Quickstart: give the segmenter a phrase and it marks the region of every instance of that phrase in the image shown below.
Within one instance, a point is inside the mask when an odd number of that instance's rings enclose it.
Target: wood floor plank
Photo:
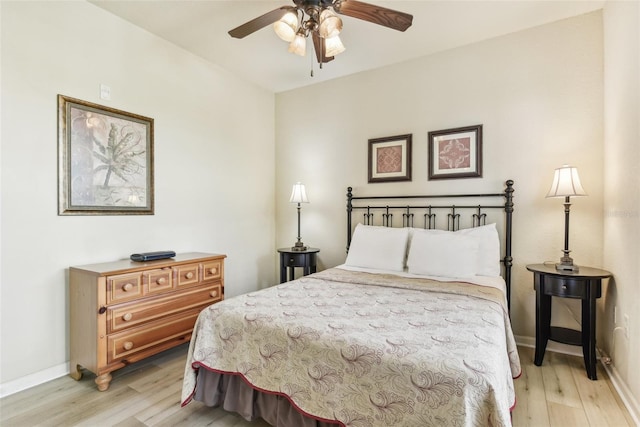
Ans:
[[[599,426],[624,427],[629,426],[619,407],[617,402],[608,384],[609,380],[600,364],[597,365],[597,375],[600,380],[592,381],[587,377],[582,360],[575,358],[570,358],[569,361],[577,387],[589,424],[593,426]]]
[[[584,410],[582,407],[576,407],[559,404],[549,400],[548,405],[550,420],[549,426],[554,427],[579,426],[590,426]]]
[[[61,400],[74,399],[82,395],[95,386],[95,384],[83,383],[78,382],[68,376],[64,376],[48,382],[37,387],[25,390],[6,397],[0,400],[0,425],[12,419],[18,419],[19,416],[25,414],[28,418],[30,412],[39,407],[44,407],[47,405],[54,405]]]
[[[532,427],[548,425],[549,421],[545,392],[541,369],[533,364],[534,353],[533,349],[521,347],[519,351],[522,369],[522,375],[514,381],[517,399],[516,406],[512,412],[512,422],[514,426],[525,427]]]
[[[544,361],[541,367],[546,397],[547,401],[555,403],[564,406],[576,408],[582,408],[582,404],[573,376],[571,368],[568,363],[568,355],[552,352],[546,352]]]
[[[146,425],[151,426],[155,425],[177,412],[181,410],[180,404],[181,392],[181,384],[176,383],[170,387],[166,387],[161,396],[162,398],[152,405],[148,405],[142,410],[136,413],[135,417]]]

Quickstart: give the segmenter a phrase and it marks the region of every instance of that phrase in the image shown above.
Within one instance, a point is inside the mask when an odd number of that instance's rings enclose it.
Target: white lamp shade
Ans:
[[[290,44],[287,52],[293,53],[300,56],[305,56],[306,52],[306,39],[303,34],[298,33]]]
[[[546,197],[562,197],[585,196],[587,195],[581,184],[577,169],[568,165],[564,165],[556,170],[555,171],[552,185]]]
[[[294,40],[298,27],[298,16],[293,11],[289,11],[279,20],[273,24],[274,30],[278,37],[287,42],[290,42]]]
[[[320,23],[318,31],[321,37],[325,38],[329,38],[337,36],[341,32],[343,24],[341,19],[333,10],[329,9],[324,9],[320,15]]]
[[[334,37],[328,38],[325,39],[325,57],[333,57],[345,51],[346,49],[340,39],[338,35]]]
[[[293,185],[292,192],[290,198],[290,203],[308,203],[308,201],[304,184],[298,182]]]

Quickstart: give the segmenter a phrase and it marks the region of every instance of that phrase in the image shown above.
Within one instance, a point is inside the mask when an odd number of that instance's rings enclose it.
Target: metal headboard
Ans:
[[[514,209],[513,196],[513,180],[506,180],[504,192],[488,194],[420,195],[398,196],[353,196],[351,187],[347,187],[347,251],[349,250],[352,234],[352,219],[354,211],[364,211],[361,223],[368,225],[379,225],[393,228],[393,219],[394,213],[398,216],[402,212],[402,227],[421,227],[427,229],[436,229],[436,212],[446,212],[446,230],[453,231],[460,229],[461,212],[470,217],[472,227],[485,225],[487,216],[485,210],[503,210],[505,214],[503,240],[501,245],[504,255],[501,260],[504,266],[504,272],[503,277],[506,284],[508,306],[510,309],[512,253],[512,217]],[[439,204],[445,199],[464,199],[462,205],[450,204]],[[438,199],[436,204],[428,204],[429,199]],[[374,224],[378,213],[381,220],[379,224]],[[414,221],[416,217],[422,217],[423,221]],[[469,198],[473,200],[474,204],[468,203]],[[479,200],[487,203],[475,204]],[[496,199],[501,199],[501,203],[497,204]]]

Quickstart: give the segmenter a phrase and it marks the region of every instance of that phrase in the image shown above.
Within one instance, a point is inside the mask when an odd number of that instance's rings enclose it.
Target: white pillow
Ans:
[[[408,272],[413,274],[435,276],[458,277],[470,277],[475,275],[478,268],[478,256],[479,242],[476,237],[451,232],[433,233],[418,232],[413,234],[407,261]]]
[[[501,272],[500,257],[500,242],[495,222],[487,225],[466,229],[455,232],[462,235],[474,236],[479,240],[478,267],[477,275],[486,276],[500,276]]]
[[[409,233],[409,228],[396,228],[376,226],[368,226],[358,223],[354,231],[345,264],[350,266],[399,271],[403,271],[405,262],[407,245]]]

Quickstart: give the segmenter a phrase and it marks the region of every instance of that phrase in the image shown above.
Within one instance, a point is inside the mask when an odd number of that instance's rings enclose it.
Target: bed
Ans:
[[[183,407],[193,399],[239,413],[247,420],[262,418],[272,425],[288,427],[341,425],[346,426],[384,426],[477,425],[508,426],[515,401],[514,379],[520,375],[520,364],[510,324],[509,312],[513,199],[513,182],[509,180],[503,192],[489,194],[398,196],[354,196],[351,187],[347,192],[347,257],[343,265],[262,290],[231,298],[204,309],[196,322],[186,363],[182,394]],[[488,219],[488,212],[498,212],[495,223]],[[441,222],[443,230],[435,229]]]

